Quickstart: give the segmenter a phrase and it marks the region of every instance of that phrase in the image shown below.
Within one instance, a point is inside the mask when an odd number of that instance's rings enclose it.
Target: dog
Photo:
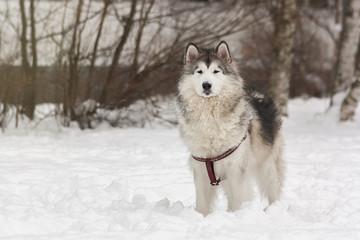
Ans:
[[[283,139],[281,132],[281,117],[275,103],[266,93],[254,88],[245,87],[244,80],[239,76],[238,71],[232,59],[228,45],[225,41],[221,41],[216,48],[199,48],[193,42],[187,45],[184,56],[184,64],[182,74],[178,84],[177,105],[180,130],[180,135],[191,154],[189,160],[193,173],[196,192],[196,211],[206,216],[211,212],[211,206],[218,185],[223,188],[228,201],[228,211],[235,211],[239,209],[242,203],[253,199],[252,179],[256,180],[260,193],[268,199],[269,205],[279,199],[284,181],[285,165],[282,155]]]

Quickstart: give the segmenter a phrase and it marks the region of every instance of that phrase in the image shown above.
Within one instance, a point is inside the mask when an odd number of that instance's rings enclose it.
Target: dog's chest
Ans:
[[[220,109],[215,107],[207,107],[197,111],[188,112],[188,118],[182,125],[182,134],[187,145],[192,153],[200,157],[211,157],[216,156],[234,146],[238,141],[241,135],[242,128],[239,123],[240,119],[236,112],[230,112],[226,113]]]

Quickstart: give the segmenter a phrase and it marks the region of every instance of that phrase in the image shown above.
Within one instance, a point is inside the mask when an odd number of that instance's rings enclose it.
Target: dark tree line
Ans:
[[[16,34],[14,53],[0,59],[1,74],[0,83],[0,125],[4,128],[12,108],[16,118],[23,115],[33,120],[38,99],[46,92],[40,87],[43,83],[43,66],[38,65],[41,58],[39,50],[44,42],[55,46],[56,58],[52,64],[48,84],[52,85],[51,96],[57,106],[55,114],[61,117],[63,125],[68,126],[72,120],[78,121],[83,128],[91,127],[91,120],[96,114],[97,108],[119,109],[127,106],[136,100],[159,94],[168,94],[174,91],[181,68],[181,57],[184,47],[189,42],[195,42],[200,45],[210,46],[222,39],[226,39],[242,50],[234,53],[243,57],[238,62],[243,76],[249,82],[268,90],[279,105],[283,114],[288,115],[287,104],[289,97],[306,93],[317,96],[334,96],[339,92],[347,91],[348,95],[342,105],[341,120],[352,119],[359,96],[359,55],[358,51],[360,26],[358,4],[360,0],[308,1],[283,0],[267,1],[214,1],[210,2],[143,0],[145,1],[80,0],[75,3],[68,0],[60,1],[45,14],[39,14],[41,1],[27,0],[18,0],[20,22],[14,22],[9,0],[2,0],[6,9],[0,13],[3,18],[0,30],[10,27]],[[58,15],[57,22],[58,28],[43,30],[54,14]],[[334,48],[334,57],[327,56],[321,47],[325,43]],[[0,31],[0,47],[4,47],[6,31]],[[113,41],[109,41],[108,29],[113,27]],[[334,30],[334,24],[341,24],[341,32]],[[322,67],[321,62],[335,67]],[[13,63],[20,59],[20,68]]]

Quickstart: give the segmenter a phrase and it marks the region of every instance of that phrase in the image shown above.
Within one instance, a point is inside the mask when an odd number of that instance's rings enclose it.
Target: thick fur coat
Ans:
[[[209,177],[204,163],[195,160],[192,155],[202,158],[210,158],[218,156],[240,143],[246,134],[247,136],[236,151],[224,159],[214,163],[214,170],[216,177],[221,179],[220,186],[223,187],[228,199],[228,211],[234,211],[240,208],[241,203],[252,199],[251,181],[255,178],[262,194],[268,198],[270,204],[279,198],[284,178],[284,163],[282,157],[283,138],[280,131],[281,125],[281,120],[274,102],[263,92],[250,88],[245,88],[243,80],[239,75],[231,57],[228,45],[223,41],[214,49],[202,49],[191,43],[187,46],[184,58],[184,65],[183,74],[179,82],[177,102],[179,113],[180,134],[191,153],[189,161],[194,173],[194,179],[196,190],[196,210],[204,215],[210,214],[211,204],[214,198],[216,187],[209,184]]]

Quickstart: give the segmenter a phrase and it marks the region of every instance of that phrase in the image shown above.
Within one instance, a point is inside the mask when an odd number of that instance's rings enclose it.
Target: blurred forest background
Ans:
[[[352,120],[360,94],[360,0],[226,0],[222,1],[168,0],[47,0],[0,0],[0,127],[4,130],[12,121],[17,125],[20,120],[41,121],[37,116],[38,106],[51,103],[52,109],[44,116],[56,118],[64,127],[76,120],[82,129],[94,127],[101,122],[107,121],[114,126],[143,125],[146,119],[164,118],[160,102],[172,101],[181,71],[184,48],[190,41],[202,46],[215,46],[222,40],[226,40],[240,70],[240,74],[248,84],[264,89],[272,95],[281,108],[283,115],[288,115],[287,102],[289,98],[327,97],[332,99],[330,106],[340,93],[342,106],[338,116],[341,121]],[[144,105],[133,110],[135,117],[130,116],[130,108],[140,101]],[[176,124],[175,120],[168,118],[167,123]],[[141,118],[136,117],[139,113],[144,114]]]

